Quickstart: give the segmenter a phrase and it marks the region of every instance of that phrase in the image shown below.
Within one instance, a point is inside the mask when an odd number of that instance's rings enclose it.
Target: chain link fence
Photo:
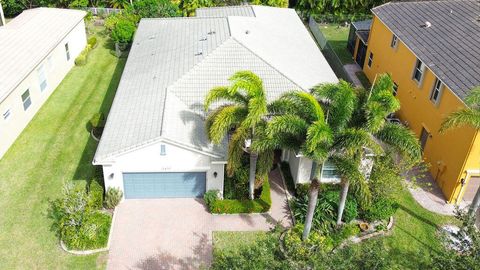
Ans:
[[[318,44],[324,56],[338,78],[342,79],[351,83],[353,83],[352,79],[349,75],[344,68],[342,63],[340,59],[330,45],[328,41],[321,31],[316,20],[315,20],[313,16],[310,16],[308,25],[309,25],[310,30]]]

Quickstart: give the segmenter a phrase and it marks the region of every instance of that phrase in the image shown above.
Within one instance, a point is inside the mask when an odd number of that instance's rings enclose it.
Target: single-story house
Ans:
[[[223,145],[212,145],[206,135],[204,122],[206,115],[203,109],[203,101],[209,90],[216,86],[228,85],[228,77],[241,70],[251,70],[262,78],[269,100],[273,100],[287,91],[297,89],[306,91],[320,83],[334,83],[338,80],[311,36],[294,10],[261,6],[236,6],[197,9],[196,17],[143,19],[139,24],[123,74],[97,150],[92,164],[103,166],[105,188],[115,187],[122,190],[126,199],[174,197],[200,197],[207,190],[216,189],[223,193],[225,165],[227,161],[226,141]]]
[[[0,158],[2,157],[25,127],[67,74],[74,64],[74,60],[86,45],[86,32],[83,18],[87,14],[83,11],[49,8],[35,8],[23,12],[8,23],[0,27]]]

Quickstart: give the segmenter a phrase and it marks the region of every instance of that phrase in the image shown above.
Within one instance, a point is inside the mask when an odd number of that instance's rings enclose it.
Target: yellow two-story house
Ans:
[[[462,200],[471,201],[480,185],[480,136],[473,128],[465,127],[450,131],[445,134],[439,134],[440,126],[446,115],[465,106],[464,100],[473,87],[480,85],[480,8],[477,0],[464,0],[460,1],[448,0],[447,1],[391,2],[372,9],[373,17],[369,35],[363,70],[372,83],[379,73],[389,73],[395,83],[394,93],[401,102],[401,109],[397,114],[401,121],[417,134],[421,143],[425,160],[430,164],[430,173],[444,193],[446,201],[450,203],[458,203]]]

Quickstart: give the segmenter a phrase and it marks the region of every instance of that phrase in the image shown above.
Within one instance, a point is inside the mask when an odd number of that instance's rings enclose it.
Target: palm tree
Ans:
[[[390,123],[386,121],[386,117],[399,109],[400,105],[398,101],[392,94],[393,82],[387,74],[379,76],[371,90],[353,89],[350,84],[341,81],[337,84],[326,84],[315,87],[312,92],[327,110],[327,117],[334,134],[334,138],[330,157],[341,177],[341,183],[342,189],[340,197],[337,220],[337,225],[341,224],[346,200],[350,184],[359,199],[361,207],[366,208],[372,199],[367,181],[370,168],[366,168],[362,163],[366,162],[365,153],[371,151],[375,154],[380,154],[384,148],[390,148],[396,151],[401,157],[416,160],[421,159],[421,151],[418,141],[413,133],[403,126]]]
[[[244,151],[248,152],[250,157],[249,178],[249,198],[253,200],[256,175],[257,171],[257,161],[259,158],[259,153],[250,146],[258,137],[262,128],[265,127],[264,119],[267,113],[267,102],[262,80],[251,71],[239,71],[229,78],[231,85],[227,86],[216,87],[210,90],[205,99],[205,111],[209,113],[205,124],[209,139],[216,144],[220,144],[225,138],[228,133],[233,131],[228,147],[228,154],[227,173],[231,176],[235,170],[241,166],[241,161]],[[210,106],[216,102],[222,102],[224,104],[209,112]],[[268,153],[261,157],[264,164],[272,155]]]
[[[480,131],[480,86],[476,86],[478,87],[473,88],[470,93],[465,100],[465,104],[469,107],[460,109],[449,114],[444,120],[441,125],[440,133],[444,133],[449,130],[454,128],[458,128],[464,126],[469,126],[473,128],[478,132]],[[470,206],[469,213],[470,216],[473,217],[477,211],[480,206],[480,189],[478,189],[474,198]]]
[[[301,152],[303,156],[313,160],[318,164],[312,176],[309,192],[309,200],[306,219],[302,239],[307,239],[312,226],[313,217],[318,197],[320,180],[321,178],[322,165],[328,155],[328,151],[332,136],[331,130],[325,121],[323,109],[315,98],[310,94],[298,91],[294,91],[285,94],[271,104],[269,108],[272,115],[267,127],[267,137],[262,140],[258,140],[253,147],[259,150],[265,150],[279,148],[297,151]]]

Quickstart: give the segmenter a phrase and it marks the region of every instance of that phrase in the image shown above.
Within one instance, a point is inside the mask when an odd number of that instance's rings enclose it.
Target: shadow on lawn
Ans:
[[[101,185],[103,180],[101,167],[92,165],[93,158],[98,145],[98,142],[93,139],[90,135],[88,140],[83,151],[82,156],[78,164],[74,175],[73,180],[85,180],[89,181],[94,177],[98,179]],[[123,70],[125,65],[126,59],[119,59],[117,63],[102,103],[98,111],[107,116],[111,107]],[[85,124],[86,132],[90,133],[90,127],[89,118]]]

